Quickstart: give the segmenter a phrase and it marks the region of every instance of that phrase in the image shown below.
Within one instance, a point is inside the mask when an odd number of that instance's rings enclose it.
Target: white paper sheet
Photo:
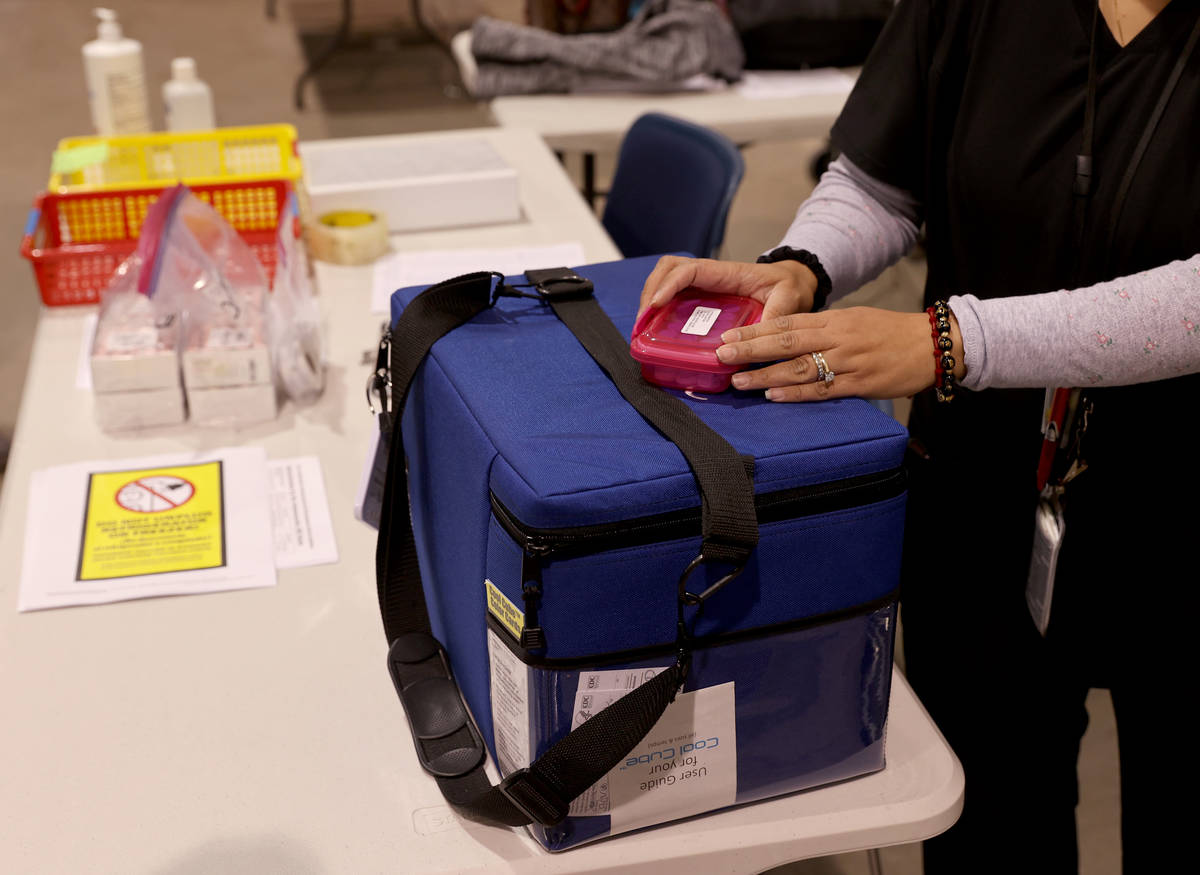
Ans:
[[[315,455],[268,461],[268,476],[272,524],[274,534],[275,562],[277,568],[289,568],[334,563],[339,560],[319,458]]]
[[[526,270],[578,265],[586,261],[582,246],[578,241],[564,244],[514,248],[439,250],[394,253],[375,261],[371,312],[384,313],[390,312],[390,297],[395,290],[409,286],[434,283],[452,277],[478,270],[496,270],[508,275],[519,274]]]
[[[737,788],[737,764],[734,684],[731,682],[678,695],[649,733],[628,755],[625,764],[609,772],[611,791],[611,832],[615,834],[728,806],[735,803]]]
[[[749,99],[767,99],[801,97],[831,94],[849,94],[855,83],[855,77],[837,68],[820,68],[808,70],[786,71],[748,71],[743,74],[743,78],[734,86],[742,97]]]
[[[487,637],[490,670],[493,730],[497,762],[503,774],[507,775],[528,766],[531,761],[531,749],[529,723],[529,668],[502,642],[494,631],[488,628]],[[572,802],[571,813],[576,813]]]
[[[268,499],[266,457],[263,448],[230,448],[201,453],[75,463],[32,473],[18,610],[25,611],[156,596],[273,586],[276,580]],[[168,567],[188,570],[155,570]]]

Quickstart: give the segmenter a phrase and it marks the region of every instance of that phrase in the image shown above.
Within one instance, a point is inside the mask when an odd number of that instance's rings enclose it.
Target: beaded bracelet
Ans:
[[[934,344],[935,376],[934,389],[939,402],[948,402],[954,399],[955,381],[953,372],[957,362],[951,353],[953,349],[953,341],[950,334],[950,312],[946,301],[940,299],[927,309],[931,325],[931,333]]]

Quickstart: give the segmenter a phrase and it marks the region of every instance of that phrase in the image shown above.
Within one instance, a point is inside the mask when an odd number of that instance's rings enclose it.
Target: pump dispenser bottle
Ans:
[[[94,12],[99,20],[98,38],[85,44],[82,50],[85,75],[93,123],[97,133],[103,136],[144,133],[151,130],[141,42],[124,37],[115,11],[98,7]]]

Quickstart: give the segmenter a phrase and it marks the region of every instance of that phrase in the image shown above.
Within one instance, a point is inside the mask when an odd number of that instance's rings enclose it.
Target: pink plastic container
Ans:
[[[689,290],[678,295],[665,306],[647,311],[634,327],[631,349],[632,356],[641,363],[643,377],[648,381],[664,387],[719,393],[729,387],[731,375],[741,369],[741,365],[724,365],[716,358],[715,349],[722,345],[721,334],[727,330],[756,322],[761,318],[762,306],[758,301],[745,297]]]

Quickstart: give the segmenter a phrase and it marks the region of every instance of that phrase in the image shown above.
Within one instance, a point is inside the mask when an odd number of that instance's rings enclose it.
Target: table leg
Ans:
[[[883,870],[881,856],[878,848],[868,849],[868,859],[870,875],[883,875]]]
[[[590,208],[594,209],[597,194],[595,184],[595,153],[586,150],[583,154],[583,195]]]
[[[296,81],[294,92],[294,103],[298,110],[304,110],[304,99],[303,90],[306,83],[329,59],[344,43],[349,34],[352,20],[352,0],[341,0],[342,13],[338,28],[333,37],[311,61]]]

